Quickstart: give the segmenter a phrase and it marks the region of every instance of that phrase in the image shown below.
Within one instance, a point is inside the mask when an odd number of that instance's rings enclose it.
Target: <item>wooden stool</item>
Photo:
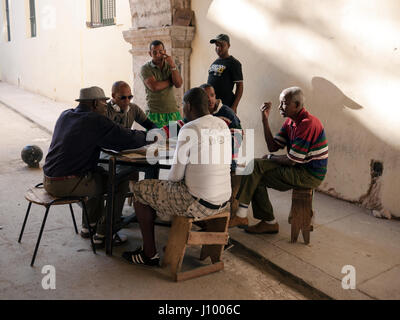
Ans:
[[[29,203],[18,241],[20,243],[22,238],[25,227],[32,203],[44,206],[46,209],[45,213],[38,238],[30,265],[33,266],[42,235],[46,221],[49,210],[52,205],[62,205],[69,204],[71,214],[76,234],[78,234],[78,231],[72,207],[72,203],[82,203],[83,213],[87,225],[89,226],[89,221],[86,209],[85,201],[87,201],[87,197],[54,197],[47,193],[43,187],[43,183],[38,183],[35,187],[30,189],[25,193],[25,197]],[[88,228],[93,251],[96,254],[95,247],[93,241],[93,235],[90,227]]]
[[[186,280],[204,275],[221,270],[225,267],[221,258],[224,246],[228,241],[228,228],[230,211],[226,210],[221,213],[201,219],[197,219],[179,216],[175,216],[172,224],[164,257],[162,263],[162,267],[167,267],[169,264],[171,272],[176,281]],[[189,271],[180,272],[186,248],[189,245],[202,245],[200,260],[210,257],[212,264],[195,268]],[[206,222],[206,231],[191,231],[192,222],[202,221]]]
[[[301,229],[305,245],[310,243],[311,220],[313,213],[312,207],[313,189],[293,189],[292,198],[292,202],[291,211],[289,215],[289,222],[291,225],[291,243],[296,243]]]

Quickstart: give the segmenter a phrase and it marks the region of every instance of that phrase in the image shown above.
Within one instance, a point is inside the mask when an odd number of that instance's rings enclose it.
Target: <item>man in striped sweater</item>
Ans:
[[[230,222],[230,227],[248,225],[247,212],[251,201],[252,205],[254,218],[261,220],[258,224],[245,228],[246,232],[255,234],[264,233],[275,233],[279,232],[279,226],[275,219],[272,206],[268,196],[267,187],[282,191],[297,188],[316,188],[321,184],[327,172],[328,150],[328,145],[323,126],[319,119],[309,113],[304,107],[304,94],[298,86],[284,89],[280,95],[279,113],[286,119],[278,134],[274,138],[269,125],[269,116],[271,108],[271,102],[264,103],[261,109],[265,140],[270,152],[274,152],[280,149],[287,148],[287,155],[277,155],[269,154],[260,159],[256,159],[249,164],[246,169],[246,174],[243,178],[237,198],[239,202],[239,209]]]

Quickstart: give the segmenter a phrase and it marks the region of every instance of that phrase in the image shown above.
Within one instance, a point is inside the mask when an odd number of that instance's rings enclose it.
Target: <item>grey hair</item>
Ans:
[[[285,97],[289,98],[291,102],[296,102],[296,104],[302,106],[303,108],[305,101],[305,99],[303,91],[300,87],[291,87],[283,90],[280,95],[281,98]]]

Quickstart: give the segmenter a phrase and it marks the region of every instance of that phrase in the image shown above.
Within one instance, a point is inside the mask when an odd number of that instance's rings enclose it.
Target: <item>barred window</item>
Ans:
[[[9,4],[9,1],[7,0],[5,0],[6,14],[7,31],[7,41],[11,41],[10,23]]]
[[[35,0],[30,0],[29,3],[30,21],[31,33],[31,37],[36,37],[36,22],[35,5]]]
[[[89,27],[99,27],[113,25],[115,24],[115,15],[116,9],[115,0],[90,0],[91,16],[91,20],[88,24]]]

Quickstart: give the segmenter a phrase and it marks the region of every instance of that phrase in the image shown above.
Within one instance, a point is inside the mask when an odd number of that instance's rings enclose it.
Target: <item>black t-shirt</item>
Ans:
[[[220,58],[214,61],[210,67],[208,72],[209,74],[207,83],[213,86],[216,94],[216,99],[221,99],[224,105],[231,107],[234,101],[234,95],[233,90],[234,82],[238,82],[243,81],[242,68],[241,63],[236,59],[232,55],[227,58],[222,59]]]

